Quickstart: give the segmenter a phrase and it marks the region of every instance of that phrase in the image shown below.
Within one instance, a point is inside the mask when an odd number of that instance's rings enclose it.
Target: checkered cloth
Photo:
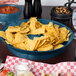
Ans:
[[[37,62],[32,61],[25,59],[15,57],[7,56],[6,62],[5,63],[5,67],[3,68],[8,69],[14,70],[15,69],[15,65],[23,61],[26,63],[32,64],[31,65],[31,70],[35,76],[41,76],[42,72],[42,69],[46,74],[50,73],[54,73],[57,72],[62,73],[65,75],[63,76],[68,76],[67,73],[68,72],[72,73],[71,74],[71,76],[76,76],[76,62],[64,62],[52,65],[50,64],[48,64]]]

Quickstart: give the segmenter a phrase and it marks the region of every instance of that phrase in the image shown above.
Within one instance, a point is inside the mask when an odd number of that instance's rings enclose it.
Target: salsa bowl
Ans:
[[[22,8],[19,6],[18,5],[6,4],[5,5],[0,5],[0,21],[2,21],[2,22],[11,22],[11,21],[15,21],[16,20],[19,19],[20,16],[22,12]],[[10,7],[15,7],[10,9]],[[16,8],[18,11],[16,11]],[[13,12],[15,10],[15,12]],[[19,9],[19,10],[18,9]],[[12,12],[11,12],[12,11]],[[9,13],[10,12],[10,13]],[[13,13],[12,13],[13,12]]]

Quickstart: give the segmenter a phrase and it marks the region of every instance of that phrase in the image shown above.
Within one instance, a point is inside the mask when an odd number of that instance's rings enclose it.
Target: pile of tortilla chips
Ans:
[[[37,51],[35,50],[40,51],[47,51],[56,49],[60,48],[64,46],[62,43],[69,40],[69,36],[72,34],[68,32],[70,31],[64,27],[59,28],[59,25],[55,24],[54,23],[54,27],[52,22],[49,22],[49,24],[45,25],[41,23],[38,21],[37,20],[35,17],[33,17],[27,22],[23,22],[19,25],[21,26],[9,26],[5,32],[4,31],[0,31],[0,37],[4,38],[7,44],[9,44],[15,47],[20,49],[32,51]],[[38,35],[43,34],[43,36],[39,37],[34,37],[34,39],[32,40],[27,36],[31,34],[32,35]]]

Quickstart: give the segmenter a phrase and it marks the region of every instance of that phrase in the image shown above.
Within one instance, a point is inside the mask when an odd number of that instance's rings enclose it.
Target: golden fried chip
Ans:
[[[10,42],[13,42],[14,38],[14,35],[12,33],[8,32],[6,34],[6,40]]]
[[[57,33],[59,37],[59,25],[55,24],[54,25],[55,30]]]
[[[49,43],[49,41],[45,40],[41,40],[39,46],[40,47],[44,45]]]
[[[61,30],[65,32],[67,31],[67,28],[66,27],[62,27],[58,29]]]
[[[59,44],[54,46],[54,50],[57,49],[58,49],[64,46],[63,44]]]
[[[26,28],[26,29],[20,31],[20,33],[26,33],[26,34],[30,32],[30,28]]]
[[[71,30],[67,30],[67,35],[70,31]]]
[[[44,45],[38,48],[37,50],[40,51],[46,51],[53,50],[53,45],[47,44],[48,45]]]
[[[28,39],[30,38],[27,36],[28,35],[24,33],[22,34],[25,38],[25,39],[29,38]]]
[[[65,41],[69,41],[69,36],[70,38],[71,33],[69,33],[66,38]]]
[[[42,27],[44,25],[38,21],[37,21],[35,26],[36,28],[37,29]]]
[[[19,32],[20,30],[20,26],[9,26],[7,30],[6,31],[6,32],[10,32],[14,33],[15,32]]]
[[[42,28],[44,28],[46,30],[45,32],[46,34],[47,30],[48,25],[43,25]]]
[[[15,34],[15,39],[13,39],[13,44],[17,44],[20,43],[25,42],[25,38],[22,34],[18,33]]]
[[[12,45],[13,45],[11,41],[10,43],[8,40],[5,40],[6,43]]]
[[[68,36],[65,40],[65,41],[69,41],[69,40]]]
[[[40,42],[38,46],[38,47],[42,47],[41,46],[46,44],[49,43],[50,39],[50,37],[48,36],[43,36],[39,37],[35,37],[34,40],[39,40]]]
[[[39,46],[40,40],[34,40],[35,43],[36,41],[35,45],[34,50],[38,50],[37,49]]]
[[[55,37],[51,36],[50,37],[50,44],[54,44],[56,42]]]
[[[26,50],[25,45],[25,43],[20,43],[18,44],[14,44],[13,46],[20,49]]]
[[[51,38],[48,36],[42,36],[40,37],[34,37],[34,39],[37,39],[42,41],[43,40],[49,40]]]
[[[30,34],[35,35],[40,34],[38,35],[43,34],[45,33],[45,29],[44,28],[41,28],[34,30],[29,33]]]
[[[27,42],[25,43],[26,45],[25,46],[27,50],[34,51],[37,49],[40,41],[38,40],[34,40],[28,39],[24,42]]]
[[[60,35],[59,35],[61,39],[65,40],[67,36],[67,31],[61,30],[60,28]]]
[[[2,31],[0,31],[0,37],[1,37],[5,39],[6,39],[6,33]]]
[[[62,38],[60,38],[57,42],[52,45],[55,45],[60,44],[64,42],[66,40]]]
[[[70,33],[66,36],[69,37],[70,37],[71,33]]]
[[[51,22],[48,24],[47,31],[51,36],[55,37],[55,40],[59,40],[59,36],[58,36],[57,32],[56,32],[52,22]]]
[[[37,21],[36,17],[32,18],[30,20],[30,28],[31,30],[35,30],[37,28],[35,26]]]
[[[51,35],[47,33],[43,33],[44,36],[51,36]]]
[[[21,28],[21,32],[22,30],[31,29],[29,28],[30,24],[29,26],[28,21],[27,23],[23,22],[20,26]]]
[[[20,25],[20,27],[27,27],[25,22],[22,22]]]

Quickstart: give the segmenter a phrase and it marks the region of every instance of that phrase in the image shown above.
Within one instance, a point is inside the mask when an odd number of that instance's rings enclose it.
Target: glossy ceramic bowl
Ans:
[[[11,22],[16,20],[19,19],[20,16],[22,12],[22,8],[19,6],[17,5],[7,4],[5,5],[0,5],[0,7],[9,6],[14,6],[19,8],[19,11],[15,13],[9,14],[4,14],[0,13],[0,21],[5,22]]]
[[[54,25],[55,24],[60,25],[60,27],[65,27],[69,30],[70,30],[71,35],[68,42],[64,42],[63,44],[65,45],[63,47],[55,50],[45,51],[40,51],[42,52],[36,51],[31,51],[18,49],[12,46],[7,44],[4,39],[0,37],[0,38],[7,46],[10,52],[14,53],[13,54],[22,58],[24,58],[32,60],[40,60],[47,59],[57,56],[63,52],[66,47],[66,45],[67,47],[69,43],[70,44],[73,39],[73,34],[72,30],[68,27],[58,22],[54,21],[52,21]],[[10,25],[14,26],[18,26],[22,23],[20,22],[24,22],[22,21],[26,22],[29,20],[27,19],[25,20],[18,20],[14,23],[12,23],[3,28],[2,31],[4,31],[9,27],[7,26],[12,26]],[[37,20],[44,24],[48,24],[51,20],[43,19],[39,19]],[[32,39],[34,37],[39,36],[37,35],[33,36],[35,35],[31,35],[28,37]]]

